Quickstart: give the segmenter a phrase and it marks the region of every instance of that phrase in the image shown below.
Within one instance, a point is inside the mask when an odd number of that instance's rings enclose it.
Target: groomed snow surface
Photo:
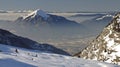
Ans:
[[[13,47],[5,45],[1,45],[0,43],[0,67],[120,67],[120,66],[115,65],[106,63],[104,63],[96,61],[86,60],[78,58],[68,56],[58,55],[59,54],[46,53],[34,50],[30,50],[21,48]]]

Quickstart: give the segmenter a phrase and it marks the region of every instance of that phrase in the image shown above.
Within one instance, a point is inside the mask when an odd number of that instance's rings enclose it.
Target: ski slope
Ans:
[[[60,55],[56,54],[42,52],[35,50],[30,50],[21,48],[15,47],[5,45],[1,45],[0,43],[0,67],[120,67],[120,66],[115,65],[101,62],[94,61],[81,59],[73,57]],[[17,48],[17,52],[16,50]]]

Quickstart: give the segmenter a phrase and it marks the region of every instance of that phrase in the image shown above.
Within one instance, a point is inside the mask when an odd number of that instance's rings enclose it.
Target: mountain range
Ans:
[[[120,41],[119,43],[120,37],[119,39],[120,25],[120,13],[116,14],[110,24],[106,26],[99,36],[92,42],[91,42],[89,46],[85,48],[82,52],[76,54],[75,56],[80,57],[85,59],[89,59],[98,60],[98,61],[89,61],[73,57],[72,56],[71,58],[69,53],[53,46],[52,44],[40,43],[24,37],[18,36],[6,30],[0,29],[0,59],[1,59],[0,63],[3,67],[10,66],[14,63],[16,63],[15,66],[16,67],[21,66],[36,67],[54,67],[67,67],[89,67],[87,66],[94,67],[99,67],[97,66],[104,67],[119,67],[119,66],[111,64],[106,63],[102,63],[105,62],[107,62],[116,64],[120,64],[120,52],[119,47]],[[90,22],[78,23],[74,21],[69,20],[64,17],[55,15],[49,14],[39,9],[25,16],[21,17],[20,17],[14,22],[19,25],[17,25],[14,27],[19,29],[12,29],[16,31],[25,31],[20,33],[28,33],[26,34],[36,38],[35,36],[37,36],[38,39],[40,39],[39,35],[43,36],[43,39],[48,33],[48,36],[55,36],[55,40],[57,38],[56,35],[60,38],[61,37],[72,37],[72,35],[78,35],[78,34],[83,32],[82,30],[90,32],[83,26],[83,25],[88,23],[88,27],[89,25],[91,26],[98,25],[100,20],[100,22],[104,22],[105,19],[106,25],[108,22],[106,21],[108,21],[114,16],[110,15],[104,15],[106,16],[101,15],[96,18],[92,19],[92,21]],[[3,64],[5,62],[9,62],[7,65]],[[67,45],[71,47],[75,46],[76,47],[75,45]],[[105,25],[104,23],[100,23],[100,25]],[[101,27],[102,29],[102,26],[96,26],[99,28]],[[63,42],[67,40],[63,38]],[[86,15],[89,16],[94,16],[92,15]],[[64,48],[66,49],[67,48],[63,46],[63,48]],[[65,55],[69,55],[70,56],[63,56]],[[103,61],[103,62],[98,62],[99,61]],[[71,40],[72,42],[72,38],[70,38]],[[39,33],[42,32],[43,34]],[[87,35],[89,35],[88,32]],[[45,28],[40,28],[43,27]],[[88,29],[90,28],[89,26]],[[80,44],[79,42],[77,43]],[[81,47],[80,45],[78,46]],[[29,33],[28,31],[29,29]]]
[[[38,9],[32,12],[26,16],[20,17],[14,22],[17,22],[27,24],[33,24],[31,25],[35,24],[33,25],[44,26],[51,26],[58,27],[61,26],[59,27],[63,26],[61,27],[68,26],[79,26],[81,25],[77,23],[77,22],[69,20],[61,16],[60,16],[49,14],[43,11],[43,10]]]

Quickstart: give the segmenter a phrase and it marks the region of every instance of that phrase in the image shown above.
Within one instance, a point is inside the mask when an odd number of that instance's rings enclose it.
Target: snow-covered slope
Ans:
[[[119,66],[106,63],[99,62],[95,61],[86,60],[72,57],[68,56],[61,55],[48,53],[39,52],[39,51],[25,49],[16,47],[13,47],[5,45],[0,44],[0,67],[119,67]]]
[[[91,45],[90,45],[79,54],[76,55],[82,58],[89,59],[98,60],[100,61],[112,63],[120,65],[120,13],[119,13],[117,14],[116,14],[110,24],[106,26],[99,36],[92,42],[91,41]]]

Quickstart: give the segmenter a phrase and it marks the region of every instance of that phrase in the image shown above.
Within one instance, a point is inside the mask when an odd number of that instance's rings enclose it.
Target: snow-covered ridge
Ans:
[[[23,17],[24,19],[30,16],[35,17],[36,16],[40,16],[45,19],[47,19],[49,16],[47,13],[42,10],[38,9],[34,11],[26,16]]]
[[[107,25],[96,39],[91,42],[89,46],[84,49],[81,53],[77,54],[77,56],[78,56],[85,59],[89,59],[96,60],[104,62],[112,63],[120,65],[120,13],[117,13],[114,17],[112,21]]]
[[[106,15],[96,19],[97,20],[103,20],[105,18],[109,17],[113,17],[113,15],[108,14]]]
[[[119,66],[111,64],[105,63],[94,61],[86,60],[72,57],[68,56],[61,55],[57,54],[45,53],[33,50],[31,50],[15,47],[9,46],[1,44],[0,45],[0,67],[14,67],[12,66],[17,67],[119,67]]]

